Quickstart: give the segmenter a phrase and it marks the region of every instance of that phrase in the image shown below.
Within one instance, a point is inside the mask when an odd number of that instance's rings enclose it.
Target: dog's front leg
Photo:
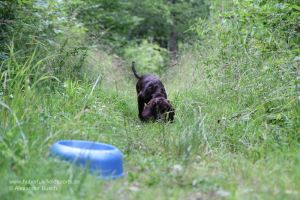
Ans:
[[[140,95],[138,97],[138,105],[139,117],[142,121],[142,118],[143,120],[142,113],[144,109],[144,103],[145,105],[143,97]]]

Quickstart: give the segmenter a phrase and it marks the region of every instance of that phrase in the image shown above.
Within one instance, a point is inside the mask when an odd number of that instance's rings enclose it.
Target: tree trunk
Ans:
[[[168,48],[170,52],[171,58],[171,65],[175,65],[176,63],[177,54],[178,48],[178,41],[176,27],[176,18],[175,20],[176,15],[174,11],[172,12],[171,12],[173,24],[172,23],[171,32],[169,38],[168,44]],[[169,0],[170,3],[174,5],[176,2],[176,0]]]
[[[176,61],[178,47],[177,40],[177,34],[175,30],[173,29],[171,32],[169,39],[169,49],[171,56],[171,61],[173,65]]]

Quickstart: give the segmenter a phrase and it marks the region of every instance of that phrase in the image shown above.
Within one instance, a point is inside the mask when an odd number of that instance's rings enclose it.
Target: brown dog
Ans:
[[[150,110],[154,110],[150,107],[154,106],[156,108],[163,108],[160,106],[155,106],[157,103],[157,101],[153,101],[148,107],[148,109],[144,111],[144,116],[141,114],[143,113],[145,104],[149,103],[152,99],[158,98],[159,102],[163,102],[165,107],[169,107],[166,109],[161,110],[157,113],[163,114],[163,112],[168,112],[173,109],[172,113],[173,111],[172,119],[170,118],[166,119],[172,121],[175,113],[173,108],[170,103],[167,99],[167,95],[164,86],[160,80],[156,77],[152,75],[145,75],[141,76],[137,74],[135,67],[135,62],[132,62],[132,70],[135,76],[138,80],[137,84],[136,85],[136,89],[138,97],[138,104],[139,118],[143,121],[149,120],[149,119],[153,118],[158,119],[159,115],[155,115],[151,116],[148,114],[154,112],[147,112]],[[165,99],[165,101],[162,101],[162,99]],[[162,106],[162,103],[158,104]]]

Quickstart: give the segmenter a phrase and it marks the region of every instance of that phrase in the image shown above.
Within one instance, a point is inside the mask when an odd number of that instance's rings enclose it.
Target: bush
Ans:
[[[138,72],[147,73],[158,73],[160,74],[164,68],[166,64],[167,56],[167,51],[159,46],[159,45],[152,43],[147,42],[149,41],[144,40],[139,44],[133,44],[129,46],[124,49],[124,56],[127,60],[132,61],[136,61],[138,70]]]

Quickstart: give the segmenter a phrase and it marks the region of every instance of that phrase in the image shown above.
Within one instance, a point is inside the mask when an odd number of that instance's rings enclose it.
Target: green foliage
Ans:
[[[208,7],[203,0],[199,1],[181,0],[173,4],[168,1],[160,0],[155,1],[147,0],[142,2],[137,0],[129,1],[123,1],[92,0],[87,1],[77,1],[74,4],[76,16],[87,28],[89,33],[93,40],[96,40],[114,47],[114,48],[118,53],[119,48],[133,41],[146,39],[157,43],[164,48],[168,48],[168,42],[173,26],[175,26],[179,41],[187,40],[187,36],[192,33],[184,33],[198,16],[207,17],[208,15]]]
[[[244,151],[251,158],[255,160],[268,153],[269,148],[287,148],[292,143],[299,140],[299,93],[298,84],[299,70],[297,58],[298,44],[294,42],[300,39],[294,33],[297,26],[291,8],[296,4],[281,4],[277,1],[261,1],[259,5],[257,1],[244,1],[239,3],[234,3],[221,13],[208,21],[201,20],[192,28],[199,36],[199,40],[201,44],[199,51],[204,59],[200,62],[206,67],[202,67],[209,83],[214,83],[215,98],[221,101],[225,99],[229,106],[224,106],[218,111],[221,115],[217,121],[221,124],[224,137],[221,141],[227,141],[229,150],[235,151]],[[281,23],[285,24],[284,28],[279,27]],[[227,7],[223,3],[221,8]],[[214,4],[216,9],[219,4]],[[231,147],[232,143],[237,144]],[[213,12],[218,13],[218,9]]]
[[[130,8],[133,15],[138,16],[141,20],[139,24],[135,27],[133,29],[130,33],[129,38],[132,39],[142,39],[147,38],[159,44],[163,47],[167,48],[167,44],[169,35],[171,30],[170,29],[172,22],[171,12],[170,7],[167,1],[160,0],[155,2],[148,0],[141,2],[142,1],[133,0]]]
[[[35,87],[39,83],[48,79],[53,79],[58,80],[56,77],[46,73],[42,75],[41,65],[49,58],[45,58],[36,62],[36,58],[38,47],[34,50],[31,56],[29,56],[22,64],[23,59],[20,60],[15,52],[13,42],[9,48],[10,51],[8,59],[2,62],[1,67],[1,72],[0,81],[2,84],[1,92],[6,95],[12,95],[24,92],[31,89],[31,87]]]
[[[50,0],[48,1],[4,1],[1,5],[4,11],[2,16],[3,21],[0,36],[0,58],[1,66],[0,70],[2,74],[1,79],[2,81],[6,75],[6,80],[11,81],[15,78],[16,73],[20,70],[12,68],[16,66],[24,71],[29,73],[27,82],[33,85],[32,77],[41,77],[43,73],[51,77],[55,77],[61,80],[69,77],[76,78],[80,76],[82,67],[86,56],[87,48],[84,44],[85,30],[81,24],[72,18],[71,10],[67,2]],[[34,60],[41,60],[46,64],[41,68],[35,66]],[[25,85],[20,80],[20,85]],[[20,86],[21,91],[24,86]],[[41,65],[40,61],[37,65]],[[24,65],[18,63],[26,63]],[[13,63],[11,63],[13,58]]]
[[[96,40],[103,43],[108,41],[110,46],[117,46],[122,45],[127,42],[129,32],[140,22],[140,18],[131,14],[128,9],[131,5],[131,3],[127,1],[112,0],[89,0],[87,1],[76,1],[73,6],[74,8],[74,14],[85,26],[89,31],[90,36],[93,41]]]
[[[167,51],[156,44],[147,42],[148,41],[144,40],[138,45],[134,45],[128,46],[123,50],[124,52],[124,56],[127,60],[132,61],[136,61],[138,68],[141,73],[152,73],[150,72],[160,73],[164,68],[166,63],[166,59]]]
[[[40,42],[45,45],[56,45],[60,38],[65,39],[64,34],[68,33],[72,37],[75,39],[75,37],[82,39],[85,30],[81,24],[75,21],[70,10],[69,6],[66,2],[60,1],[58,2],[54,0],[42,1],[33,1],[5,1],[1,3],[2,16],[0,16],[3,23],[1,23],[2,29],[1,35],[3,48],[5,48],[5,43],[4,39],[8,40],[14,38],[14,40],[20,42],[21,44],[17,43],[16,49],[23,49],[23,51],[28,47],[27,49],[30,53],[32,44]]]
[[[137,0],[132,2],[132,13],[142,19],[140,23],[135,27],[131,33],[130,38],[139,38],[137,39],[148,38],[153,40],[153,41],[158,43],[161,47],[168,48],[168,42],[171,32],[174,31],[177,33],[177,39],[180,41],[188,41],[189,37],[191,33],[184,32],[194,23],[194,20],[200,17],[204,18],[208,16],[209,10],[207,4],[202,0],[198,1],[184,0],[175,1],[175,3],[171,3],[171,1],[166,1],[162,0],[156,1],[147,0],[142,2]]]
[[[279,0],[265,1],[264,0],[258,1],[254,1],[238,1],[234,2],[231,8],[221,14],[224,20],[224,24],[227,21],[234,21],[238,24],[238,28],[242,37],[244,37],[245,46],[251,43],[250,45],[262,51],[268,52],[288,47],[291,48],[295,55],[299,55],[299,48],[300,38],[298,33],[300,28],[298,21],[300,16],[299,12],[300,10],[299,3],[293,0],[283,1]]]

